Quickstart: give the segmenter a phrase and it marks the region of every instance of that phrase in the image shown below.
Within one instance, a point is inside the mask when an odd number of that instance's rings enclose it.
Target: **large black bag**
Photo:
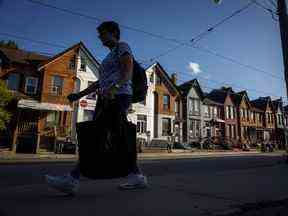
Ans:
[[[105,123],[107,115],[101,115],[96,120],[77,123],[76,126],[77,136],[79,148],[79,161],[81,174],[86,177],[94,179],[107,179],[123,177],[127,176],[135,167],[137,158],[136,145],[136,126],[123,118],[119,120],[117,126],[118,130],[111,131],[109,127],[105,127]],[[112,115],[117,111],[106,109],[105,111]],[[115,118],[115,125],[117,121]],[[102,116],[106,116],[103,119]]]

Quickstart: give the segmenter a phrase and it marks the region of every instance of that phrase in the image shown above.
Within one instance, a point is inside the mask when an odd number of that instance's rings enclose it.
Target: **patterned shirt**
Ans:
[[[128,44],[124,42],[119,42],[117,48],[112,49],[110,53],[104,58],[100,67],[100,77],[99,81],[100,87],[103,91],[107,89],[119,81],[121,77],[120,70],[120,57],[125,54],[129,54],[132,58],[133,56],[132,52]],[[129,80],[120,87],[116,94],[118,95],[121,94],[125,94],[132,95],[132,82],[133,81]]]

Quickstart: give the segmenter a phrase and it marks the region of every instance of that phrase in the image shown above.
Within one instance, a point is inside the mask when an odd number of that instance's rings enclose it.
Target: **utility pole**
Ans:
[[[286,84],[286,88],[287,98],[288,96],[288,21],[286,0],[277,0],[278,13],[279,17],[279,22],[281,38],[282,48],[283,57],[284,69],[284,75]],[[286,163],[288,163],[288,149],[287,142],[286,129],[284,133],[285,138],[286,154],[287,152],[286,159]]]
[[[278,8],[279,22],[281,38],[282,46],[283,57],[284,69],[284,75],[286,84],[286,88],[287,98],[288,96],[288,22],[287,13],[286,0],[277,0]]]

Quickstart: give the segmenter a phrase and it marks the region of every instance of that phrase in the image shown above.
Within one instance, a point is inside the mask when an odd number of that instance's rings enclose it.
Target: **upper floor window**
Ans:
[[[168,95],[164,95],[163,98],[163,109],[165,110],[169,110],[170,108],[170,96]]]
[[[210,111],[209,113],[210,107],[206,105],[204,105],[204,116],[206,117],[210,117]]]
[[[62,95],[63,85],[64,80],[63,79],[62,77],[55,75],[53,76],[52,77],[52,86],[51,93],[55,95]]]
[[[7,87],[8,89],[17,91],[19,88],[20,77],[19,74],[18,74],[13,73],[9,75],[7,81]]]
[[[82,71],[86,71],[86,64],[87,66],[86,59],[83,57],[79,58],[81,59],[80,66],[80,70]]]
[[[154,73],[151,73],[150,78],[150,82],[153,83],[154,83]]]
[[[162,80],[160,76],[159,78],[158,74],[156,77],[156,84],[161,85],[162,84]]]
[[[37,90],[38,80],[38,78],[32,77],[28,77],[26,78],[25,87],[25,92],[29,94],[36,94]]]
[[[76,67],[76,56],[74,55],[70,60],[69,65],[69,69],[74,70]]]
[[[196,98],[189,98],[189,103],[190,109],[189,107],[190,111],[191,112],[195,114],[199,114],[200,112],[200,100]]]

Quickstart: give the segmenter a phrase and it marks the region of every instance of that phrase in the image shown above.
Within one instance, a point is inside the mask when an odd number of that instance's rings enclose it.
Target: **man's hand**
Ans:
[[[69,101],[69,102],[73,102],[78,100],[82,97],[77,93],[72,93],[68,95],[67,98]]]
[[[109,88],[105,90],[104,90],[102,94],[104,98],[110,99],[114,99],[115,97],[115,95],[118,89],[113,85],[114,86],[112,86]]]

